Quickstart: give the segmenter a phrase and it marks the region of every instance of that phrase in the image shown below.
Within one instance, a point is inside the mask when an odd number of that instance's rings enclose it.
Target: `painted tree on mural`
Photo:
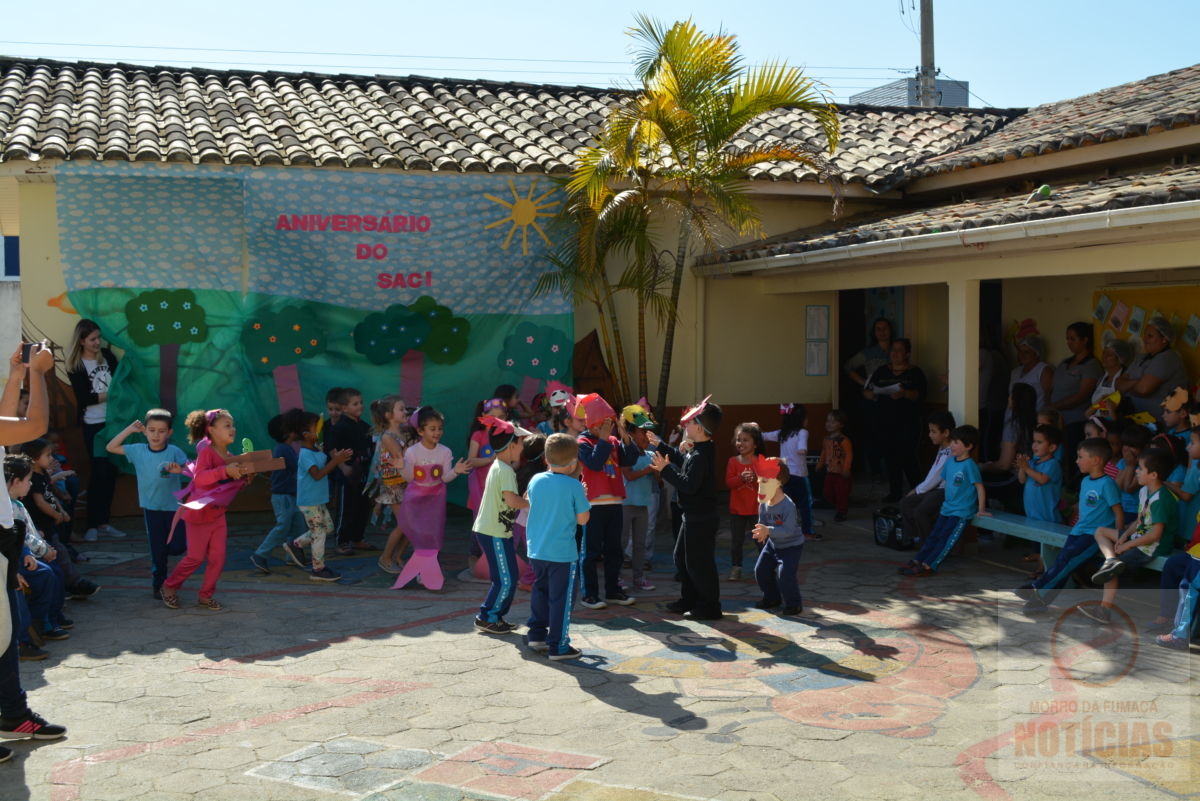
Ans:
[[[263,311],[253,316],[243,327],[241,341],[247,359],[255,371],[272,374],[276,390],[280,412],[304,407],[299,371],[299,362],[325,352],[327,344],[327,335],[310,311],[296,307],[288,307],[274,312]]]
[[[512,371],[525,377],[519,395],[528,402],[536,395],[542,381],[563,381],[568,374],[572,355],[572,344],[564,333],[556,329],[522,321],[506,339],[496,362],[502,369]]]
[[[159,403],[168,410],[177,411],[177,380],[180,348],[183,344],[204,342],[208,335],[205,310],[199,305],[192,290],[152,290],[140,293],[127,302],[125,309],[129,336],[138,347],[158,346],[160,357],[159,388]]]
[[[437,303],[432,297],[423,296],[409,306],[398,304],[390,306],[383,311],[370,314],[354,328],[355,349],[372,363],[381,365],[400,360],[400,393],[412,406],[420,402],[425,358],[436,364],[451,364],[461,360],[469,343],[470,325],[466,319],[455,316],[450,309]]]

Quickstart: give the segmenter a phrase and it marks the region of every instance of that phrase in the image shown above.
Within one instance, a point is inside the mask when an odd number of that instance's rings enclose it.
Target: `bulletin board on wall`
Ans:
[[[1093,292],[1093,322],[1095,326],[1097,343],[1101,346],[1106,337],[1132,341],[1140,353],[1142,332],[1147,321],[1159,316],[1166,318],[1174,328],[1175,335],[1172,347],[1179,352],[1191,377],[1200,376],[1200,286],[1194,285],[1137,286],[1100,288]]]

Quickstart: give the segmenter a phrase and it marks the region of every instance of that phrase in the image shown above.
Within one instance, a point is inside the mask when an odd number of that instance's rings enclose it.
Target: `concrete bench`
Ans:
[[[1020,515],[997,511],[988,516],[977,516],[972,519],[972,524],[978,528],[1031,541],[1040,543],[1042,560],[1047,567],[1051,565],[1057,557],[1058,552],[1065,543],[1071,528],[1063,524],[1032,520]],[[1166,561],[1164,557],[1157,557],[1145,565],[1145,568],[1161,572]]]

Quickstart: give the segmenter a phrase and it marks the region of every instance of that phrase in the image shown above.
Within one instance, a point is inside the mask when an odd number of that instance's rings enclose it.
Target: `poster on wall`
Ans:
[[[389,393],[437,407],[447,415],[447,444],[458,453],[475,404],[500,384],[515,384],[527,399],[554,379],[570,385],[573,321],[571,305],[560,296],[530,298],[552,240],[547,224],[562,200],[554,184],[536,176],[379,174],[360,171],[70,163],[60,168],[56,182],[63,275],[73,309],[100,323],[105,338],[124,351],[110,405],[110,422],[118,429],[150,407],[172,400],[179,411],[220,406],[232,409],[240,429],[266,443],[266,421],[294,405],[321,412],[330,387],[354,385],[368,402]]]

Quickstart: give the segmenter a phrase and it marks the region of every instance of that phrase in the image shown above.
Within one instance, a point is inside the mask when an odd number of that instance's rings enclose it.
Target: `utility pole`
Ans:
[[[933,107],[937,105],[937,92],[935,80],[937,72],[934,65],[934,43],[933,0],[920,0],[920,23],[921,63],[918,73],[918,104],[923,107]]]

